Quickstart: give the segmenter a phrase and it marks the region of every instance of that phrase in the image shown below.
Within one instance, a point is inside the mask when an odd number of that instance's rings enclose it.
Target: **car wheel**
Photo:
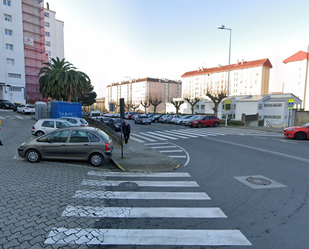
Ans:
[[[23,115],[25,115],[25,111],[23,111]]]
[[[202,123],[198,123],[197,127],[200,128],[204,127],[203,126]]]
[[[219,125],[218,121],[217,123],[216,121],[214,124],[214,127],[218,127]]]
[[[41,131],[38,131],[38,133],[37,131],[35,135],[39,137],[40,136],[44,135],[45,133]]]
[[[96,166],[96,167],[101,165],[103,161],[103,156],[101,154],[95,153],[96,154],[92,154],[89,159],[92,166]]]
[[[40,154],[37,150],[33,149],[30,149],[26,154],[26,158],[29,162],[34,163],[36,163],[40,161]]]
[[[303,140],[307,138],[306,134],[303,132],[297,132],[294,136],[295,139],[299,140]]]

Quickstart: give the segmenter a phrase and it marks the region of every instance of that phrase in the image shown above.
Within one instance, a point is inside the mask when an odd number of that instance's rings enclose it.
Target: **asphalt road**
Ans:
[[[0,213],[0,245],[4,248],[170,248],[257,248],[307,248],[308,220],[308,168],[309,157],[306,152],[309,145],[308,141],[287,140],[277,133],[220,127],[216,128],[191,129],[186,127],[162,124],[154,124],[146,126],[132,124],[132,139],[140,140],[145,146],[156,147],[161,152],[176,157],[183,166],[176,171],[162,174],[127,174],[107,165],[97,168],[91,167],[88,163],[44,161],[37,164],[31,164],[17,157],[17,148],[20,143],[32,138],[30,131],[31,126],[35,121],[28,116],[0,110],[4,129],[0,133],[4,146],[0,148],[0,196],[1,200]]]

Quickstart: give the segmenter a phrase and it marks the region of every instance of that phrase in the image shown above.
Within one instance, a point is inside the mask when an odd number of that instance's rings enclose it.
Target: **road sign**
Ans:
[[[232,100],[228,99],[227,98],[224,102],[224,110],[228,111],[232,110]]]
[[[288,102],[288,107],[287,105],[288,109],[293,109],[294,103],[294,99],[289,99]]]

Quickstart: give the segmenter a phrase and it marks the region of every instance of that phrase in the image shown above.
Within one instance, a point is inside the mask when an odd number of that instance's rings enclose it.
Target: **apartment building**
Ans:
[[[44,100],[39,92],[38,74],[43,62],[48,62],[48,56],[45,52],[45,38],[47,34],[45,31],[45,18],[44,1],[38,0],[3,0],[0,4],[0,14],[2,17],[0,21],[0,57],[5,59],[0,61],[0,99],[6,99],[12,102],[20,102],[22,103],[29,102],[33,103],[38,100]],[[49,37],[57,36],[55,34],[62,33],[58,37],[58,44],[63,44],[63,28],[49,30]],[[54,54],[63,58],[63,45],[57,45],[54,50],[61,51]],[[53,14],[49,24],[58,23]],[[52,12],[47,9],[47,13]],[[62,26],[58,24],[57,27]]]
[[[12,101],[24,102],[25,88],[25,72],[24,49],[22,15],[22,5],[21,1],[4,0],[0,2],[0,56],[0,99],[4,99]]]
[[[131,104],[129,105],[139,106],[140,109],[144,111],[144,107],[140,105],[141,101],[158,100],[162,101],[157,107],[156,112],[165,112],[166,107],[166,103],[171,101],[174,98],[179,98],[181,95],[181,81],[176,81],[165,79],[152,78],[146,77],[148,78],[135,79],[128,81],[124,81],[120,83],[114,83],[107,86],[106,109],[109,110],[109,103],[114,103],[119,106],[119,99],[123,97],[126,105]],[[154,112],[154,108],[155,107],[151,106],[146,109],[150,112]]]
[[[229,94],[230,96],[237,95],[251,95],[268,94],[270,70],[272,66],[269,59],[259,59],[261,60],[249,61],[237,61],[237,63],[230,65],[230,75]],[[198,70],[186,72],[181,77],[183,78],[182,83],[182,97],[187,97],[192,98],[205,96],[208,91],[213,94],[224,92],[227,92],[228,84],[228,65],[223,66],[219,65],[218,67],[210,68],[198,68]]]
[[[309,53],[302,51],[300,51],[284,60],[283,62],[285,65],[285,69],[283,72],[284,75],[283,92],[288,93],[292,93],[303,101],[302,109],[309,111],[309,87],[308,83],[309,79],[308,75],[309,67]]]
[[[45,18],[45,44],[46,54],[50,57],[54,58],[58,57],[61,61],[64,57],[64,22],[57,19],[56,18],[56,12],[49,9],[49,3],[46,3],[46,6],[44,14]]]

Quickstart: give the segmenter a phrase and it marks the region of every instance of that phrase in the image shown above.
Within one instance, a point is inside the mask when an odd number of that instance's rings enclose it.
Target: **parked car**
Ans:
[[[14,102],[13,105],[13,111],[16,112],[17,112],[17,107],[22,104],[18,102]]]
[[[13,109],[14,106],[13,103],[8,100],[4,100],[0,99],[0,108],[5,109]]]
[[[152,122],[158,123],[159,122],[159,118],[163,116],[165,114],[156,114],[158,115],[154,115],[152,118]]]
[[[119,118],[111,118],[109,121],[108,126],[112,129],[116,131],[121,131],[121,119]]]
[[[166,114],[167,115],[164,115],[159,118],[159,122],[164,123],[166,123],[167,119],[170,115]]]
[[[35,107],[34,105],[24,104],[20,104],[17,108],[17,112],[19,113],[28,114],[32,114],[30,113],[34,114],[35,112]]]
[[[300,140],[309,139],[309,123],[307,123],[305,124],[300,126],[296,126],[290,127],[284,129],[284,136],[288,138],[294,138],[298,140]]]
[[[133,116],[139,113],[135,112],[126,112],[125,115],[125,117],[123,118],[128,119],[132,119]]]
[[[105,159],[110,159],[112,155],[113,147],[112,139],[100,129],[92,127],[81,127],[75,126],[73,127],[68,127],[59,129],[53,132],[27,142],[21,144],[18,149],[19,156],[25,158],[31,163],[35,163],[45,159],[70,160],[78,160],[89,161],[94,166],[100,166]]]
[[[183,121],[183,123],[185,126],[189,126],[190,124],[190,120],[194,120],[196,116],[196,115],[193,116]]]
[[[135,119],[134,123],[137,124],[151,124],[152,122],[150,118],[149,119],[148,115],[141,115]]]
[[[195,116],[195,118],[189,121],[189,125],[192,127],[196,127],[200,128],[210,126],[218,127],[220,123],[220,121],[218,117],[212,116]]]
[[[32,135],[39,136],[52,132],[60,128],[74,126],[74,125],[69,122],[65,120],[57,119],[39,119],[32,127],[31,131]]]
[[[172,121],[176,118],[179,118],[183,116],[179,115],[175,114],[177,115],[171,115],[167,118],[166,123],[175,123]]]
[[[90,111],[90,117],[94,117],[101,116],[101,112],[97,110],[98,111]]]
[[[102,116],[104,117],[97,117],[97,120],[105,124],[106,125],[108,125],[109,121],[111,118],[112,117],[108,117]]]
[[[185,115],[187,116],[183,116],[179,118],[176,118],[173,120],[174,124],[178,124],[179,125],[183,124],[183,122],[191,118],[192,117],[194,116],[192,115]]]
[[[66,120],[67,121],[71,123],[76,126],[89,126],[88,122],[83,118],[71,117],[61,117],[60,119]]]

